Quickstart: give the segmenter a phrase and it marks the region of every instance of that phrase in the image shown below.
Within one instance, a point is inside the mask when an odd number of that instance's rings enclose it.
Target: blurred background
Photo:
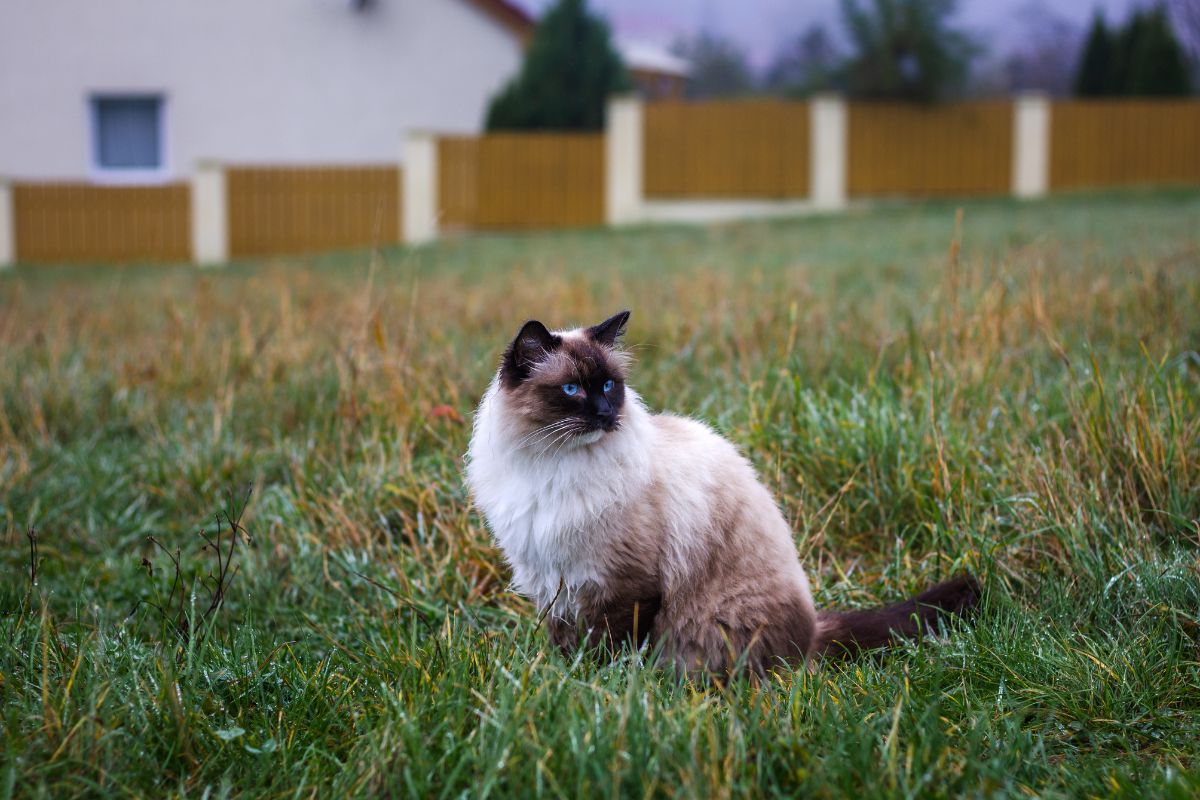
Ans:
[[[0,263],[60,261],[221,261],[242,256],[310,252],[430,240],[451,231],[600,225],[661,220],[699,221],[833,209],[884,197],[999,195],[1036,196],[1057,190],[1200,181],[1200,105],[1189,97],[1200,81],[1200,2],[1129,0],[987,3],[977,0],[823,0],[819,2],[676,0],[350,0],[167,2],[63,2],[7,5],[0,13]]]

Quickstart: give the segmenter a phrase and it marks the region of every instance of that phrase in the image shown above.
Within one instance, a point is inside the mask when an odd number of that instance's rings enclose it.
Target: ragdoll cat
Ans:
[[[726,672],[739,665],[760,673],[782,662],[802,664],[818,656],[850,654],[916,634],[942,616],[967,611],[977,603],[979,586],[969,575],[943,583],[900,605],[868,611],[817,611],[791,533],[771,494],[731,443],[700,422],[669,414],[651,414],[626,380],[631,360],[617,345],[630,313],[624,311],[593,327],[551,332],[538,321],[526,322],[503,355],[502,362],[476,413],[467,466],[467,484],[512,568],[514,586],[545,611],[551,639],[567,653],[580,645],[646,644],[686,673]]]

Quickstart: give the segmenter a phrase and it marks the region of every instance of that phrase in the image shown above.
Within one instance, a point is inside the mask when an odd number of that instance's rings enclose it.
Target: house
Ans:
[[[404,131],[414,129],[469,133],[481,130],[487,101],[518,69],[532,20],[509,0],[38,0],[0,5],[0,177],[21,180],[88,180],[98,183],[159,183],[187,177],[199,160],[254,164],[364,164],[397,161]]]
[[[618,39],[617,47],[639,94],[647,100],[683,100],[691,70],[690,63],[660,47],[644,42]]]

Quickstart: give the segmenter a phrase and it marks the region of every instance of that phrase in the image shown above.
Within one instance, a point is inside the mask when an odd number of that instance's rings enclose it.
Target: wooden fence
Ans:
[[[483,229],[572,227],[604,224],[605,218],[605,167],[604,136],[595,134],[542,133],[516,133],[466,137],[443,137],[438,140],[438,215],[441,228],[472,228]]]
[[[969,102],[926,107],[894,103],[849,103],[847,192],[852,196],[1005,194],[1011,190],[1013,106],[1010,102]]]
[[[1050,169],[1049,183],[1051,190],[1141,184],[1200,183],[1200,104],[1194,100],[1105,100],[1101,101],[1067,101],[1054,103],[1051,120]]]
[[[100,262],[187,261],[190,257],[190,192],[186,183],[155,186],[98,186],[75,183],[53,183],[37,184],[15,183],[13,187],[13,224],[17,260],[31,263]]]
[[[230,255],[236,257],[315,252],[393,244],[399,242],[400,192],[400,171],[397,166],[299,167],[231,167],[226,172],[227,216]]]
[[[761,99],[754,100],[694,103],[670,102],[650,104],[645,110],[644,147],[644,183],[646,196],[664,198],[721,198],[744,197],[769,198],[804,198],[810,194],[809,111],[808,103]]]
[[[606,222],[606,193],[612,190],[614,220],[631,221],[650,217],[646,199],[811,199],[838,208],[845,193],[852,197],[1000,194],[1143,184],[1200,183],[1200,103],[1195,100],[1117,100],[1037,102],[973,102],[924,107],[885,103],[822,101],[826,105],[759,99],[742,101],[650,104],[639,114],[620,114],[609,165],[604,134],[522,133],[443,137],[423,150],[413,175],[437,174],[410,202],[409,236],[435,238],[439,229],[517,229],[600,225]],[[194,199],[185,183],[138,187],[59,183],[0,185],[0,191],[11,192],[11,215],[0,241],[8,259],[8,241],[15,241],[15,259],[26,262],[168,262],[325,251],[392,244],[401,240],[401,166],[391,165],[335,167],[226,167],[222,184],[197,175],[197,187],[224,186],[224,193],[202,188]],[[814,173],[819,167],[826,199],[815,198]],[[432,232],[419,230],[426,219],[436,221]],[[1025,133],[1014,142],[1014,127]]]

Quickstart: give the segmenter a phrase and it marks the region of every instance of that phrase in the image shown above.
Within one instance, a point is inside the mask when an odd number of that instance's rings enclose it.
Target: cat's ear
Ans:
[[[510,388],[517,386],[529,377],[533,367],[549,353],[557,349],[561,342],[559,337],[549,332],[540,321],[530,320],[524,324],[505,352],[501,368],[501,379],[503,384]]]
[[[587,329],[588,336],[596,342],[607,345],[613,345],[616,341],[625,331],[625,327],[631,312],[626,310],[618,313],[606,320]]]

